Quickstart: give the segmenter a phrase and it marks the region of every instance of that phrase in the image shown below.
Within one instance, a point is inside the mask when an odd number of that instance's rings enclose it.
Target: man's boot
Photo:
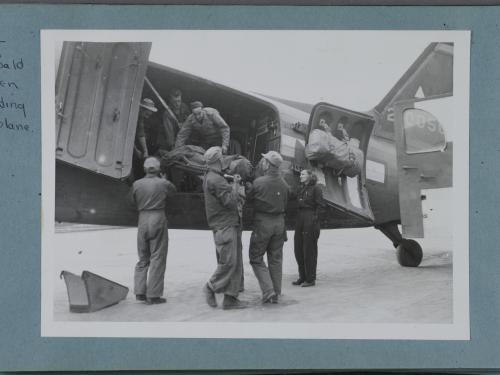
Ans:
[[[164,298],[160,297],[151,297],[146,299],[146,304],[151,305],[156,304],[160,304],[165,303],[168,301]]]
[[[228,295],[224,295],[223,305],[223,309],[225,310],[236,309],[242,309],[247,307],[247,303],[242,301],[241,301],[235,297]]]
[[[216,299],[215,294],[208,284],[205,284],[203,290],[207,304],[212,307],[217,307],[217,303]]]

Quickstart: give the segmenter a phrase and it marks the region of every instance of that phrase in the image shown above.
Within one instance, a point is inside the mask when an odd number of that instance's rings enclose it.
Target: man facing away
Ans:
[[[134,291],[137,300],[144,301],[148,304],[156,304],[165,303],[166,299],[162,297],[164,289],[164,279],[168,246],[168,231],[165,213],[165,204],[166,198],[175,192],[175,186],[163,177],[158,176],[160,172],[160,162],[154,156],[145,160],[144,165],[145,177],[134,182],[130,192],[130,199],[135,205],[139,213],[138,223],[137,244],[139,260],[135,267],[134,280]]]
[[[199,146],[205,149],[216,146],[220,146],[223,154],[226,154],[229,146],[230,134],[230,129],[228,125],[215,108],[203,107],[202,102],[196,101],[191,104],[192,114],[188,116],[181,128],[177,136],[175,147],[185,146],[189,140],[191,144]]]
[[[289,186],[280,175],[279,168],[283,160],[280,154],[274,151],[270,151],[262,155],[264,160],[262,165],[265,175],[257,178],[248,193],[247,199],[254,202],[254,229],[251,236],[249,250],[250,263],[257,278],[262,292],[264,303],[278,303],[278,297],[281,293],[283,249],[283,245],[286,238],[285,213],[289,195]],[[267,253],[268,268],[263,257]]]
[[[232,184],[228,183],[222,174],[222,151],[220,147],[211,147],[205,152],[204,156],[209,169],[204,178],[203,186],[207,221],[209,226],[212,230],[217,253],[217,268],[203,289],[207,304],[212,307],[217,307],[215,293],[224,293],[223,309],[238,309],[246,307],[246,304],[237,298],[240,290],[243,268],[242,257],[241,222],[238,207],[240,199],[240,177],[236,175]]]

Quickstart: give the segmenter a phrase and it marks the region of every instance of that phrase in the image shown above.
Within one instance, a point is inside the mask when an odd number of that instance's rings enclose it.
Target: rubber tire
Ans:
[[[422,260],[423,256],[423,252],[421,246],[416,241],[409,239],[403,239],[401,243],[397,247],[397,259],[400,265],[404,267],[418,267]]]

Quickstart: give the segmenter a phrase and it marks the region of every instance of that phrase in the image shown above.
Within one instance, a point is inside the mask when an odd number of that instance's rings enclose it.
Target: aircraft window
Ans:
[[[403,111],[403,119],[404,127],[406,152],[409,154],[418,153],[423,153],[437,151],[443,151],[446,146],[446,138],[443,126],[434,115],[426,111],[419,109],[411,108]]]

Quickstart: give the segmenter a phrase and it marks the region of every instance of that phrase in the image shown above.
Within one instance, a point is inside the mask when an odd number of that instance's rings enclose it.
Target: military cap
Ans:
[[[283,158],[282,157],[278,152],[274,151],[270,151],[265,154],[262,154],[263,158],[264,158],[272,165],[278,168],[281,164],[283,162]]]
[[[149,173],[159,172],[160,170],[160,161],[155,157],[148,157],[144,162],[144,169],[146,173],[151,172]]]
[[[195,109],[196,108],[202,108],[203,106],[202,102],[198,101],[193,101],[195,102],[190,103],[191,110]]]

